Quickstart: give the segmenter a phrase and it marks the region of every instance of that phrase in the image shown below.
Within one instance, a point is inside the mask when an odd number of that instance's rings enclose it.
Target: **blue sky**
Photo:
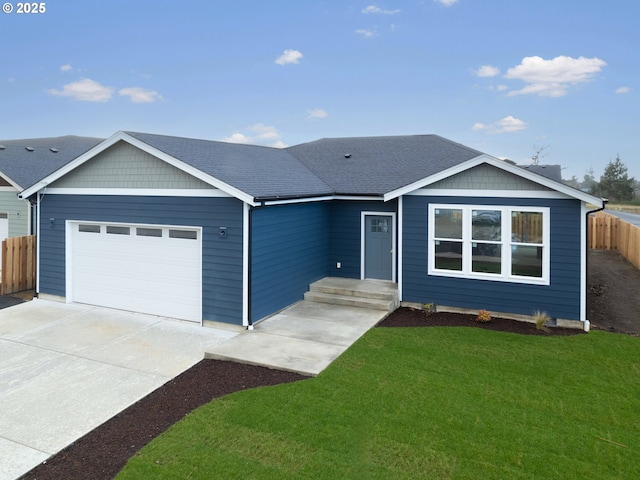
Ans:
[[[0,139],[56,136],[69,134],[106,137],[123,130],[279,146],[290,145],[330,137],[435,133],[493,155],[528,164],[536,150],[544,147],[542,162],[563,165],[563,178],[582,177],[591,167],[598,178],[618,153],[633,177],[640,178],[639,28],[640,4],[635,0],[609,2],[565,0],[362,0],[183,1],[145,0],[54,0],[45,2],[43,13],[18,14],[18,2],[8,2],[14,11],[0,15]]]

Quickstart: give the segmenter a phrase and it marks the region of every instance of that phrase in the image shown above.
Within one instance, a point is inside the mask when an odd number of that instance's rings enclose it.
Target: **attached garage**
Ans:
[[[67,237],[67,282],[68,300],[76,302],[201,322],[202,318],[202,231],[199,227],[167,226],[140,224],[102,223],[67,221],[66,225]]]

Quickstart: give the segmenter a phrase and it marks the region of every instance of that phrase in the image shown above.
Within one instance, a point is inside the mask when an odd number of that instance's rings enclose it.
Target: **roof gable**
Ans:
[[[539,184],[525,178],[510,173],[486,163],[482,163],[466,170],[429,185],[429,188],[434,189],[493,190],[535,191],[546,190],[550,190],[550,188]]]
[[[188,174],[183,171],[124,141],[119,141],[51,184],[51,188],[122,188],[155,189],[204,189],[213,187],[205,182]]]

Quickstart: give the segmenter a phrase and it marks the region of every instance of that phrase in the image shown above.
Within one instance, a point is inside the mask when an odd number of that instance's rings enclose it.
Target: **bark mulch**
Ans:
[[[378,327],[432,327],[436,326],[459,327],[469,327],[527,335],[563,335],[561,336],[584,334],[582,330],[550,326],[538,331],[534,323],[525,322],[493,317],[489,322],[478,322],[475,315],[449,312],[440,312],[428,313],[420,309],[403,307],[398,309],[380,323]]]

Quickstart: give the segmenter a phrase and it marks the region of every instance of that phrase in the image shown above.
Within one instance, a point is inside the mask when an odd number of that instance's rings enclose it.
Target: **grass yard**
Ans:
[[[317,378],[289,384],[234,393],[196,410],[142,450],[122,471],[117,479],[332,479],[640,479],[640,338],[600,332],[568,337],[523,336],[470,328],[374,328]]]

